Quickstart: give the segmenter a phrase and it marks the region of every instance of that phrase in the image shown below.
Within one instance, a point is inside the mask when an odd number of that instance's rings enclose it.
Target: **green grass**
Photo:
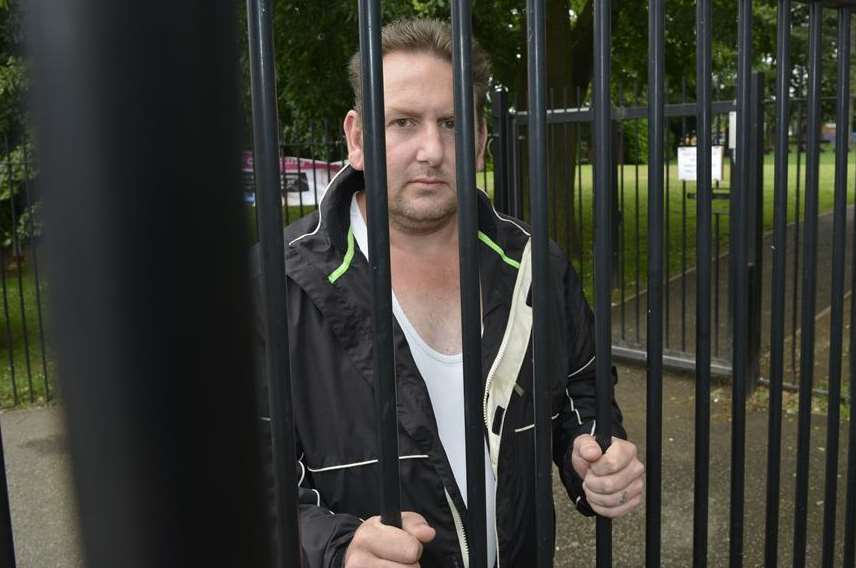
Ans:
[[[638,212],[636,205],[637,166],[625,165],[623,169],[624,187],[624,208],[620,207],[621,197],[621,177],[619,169],[619,207],[622,211],[623,238],[619,235],[624,271],[624,286],[626,295],[634,293],[637,268],[639,273],[640,290],[647,288],[648,236],[648,188],[647,184],[648,166],[638,165]],[[666,206],[668,225],[664,230],[668,247],[667,273],[672,276],[682,273],[685,249],[687,269],[694,267],[696,248],[696,199],[683,197],[696,193],[696,183],[678,181],[676,167],[672,161],[669,171]],[[574,258],[573,263],[583,278],[587,297],[592,298],[593,286],[593,210],[592,169],[590,164],[582,164],[582,198],[583,258]],[[821,154],[819,182],[819,211],[823,213],[832,209],[834,196],[834,153],[828,151]],[[770,154],[764,157],[763,176],[763,233],[771,231],[773,226],[773,213],[774,157]],[[714,218],[718,212],[720,219],[720,255],[727,252],[729,233],[728,199],[714,199],[713,204]],[[789,165],[788,223],[796,220],[796,159],[792,153]],[[555,224],[551,223],[551,234],[564,248],[565,221],[560,213]],[[805,181],[805,155],[802,160],[800,187],[800,213],[804,215]],[[719,190],[727,192],[731,183],[727,164]],[[579,208],[577,208],[575,229],[579,230]],[[712,236],[715,237],[715,217],[712,221]],[[853,197],[848,192],[848,204],[853,203]],[[850,152],[851,167],[856,153]],[[682,221],[685,206],[686,210],[685,227]],[[620,292],[616,289],[614,299],[618,300]],[[639,237],[638,256],[636,242],[637,233]]]
[[[618,199],[623,221],[619,235],[621,264],[616,270],[622,267],[625,297],[636,292],[637,266],[640,291],[647,288],[648,236],[647,209],[648,189],[647,185],[648,165],[642,164],[623,166],[624,189],[623,208],[621,201],[621,168],[618,175],[619,191]],[[668,245],[667,274],[673,276],[695,265],[696,247],[696,199],[683,197],[696,193],[696,184],[692,182],[683,183],[678,179],[677,168],[673,159],[669,168],[667,201],[666,206],[668,225],[664,232]],[[575,233],[582,227],[582,256],[570,254],[566,232],[564,198],[550,199],[550,234],[569,254],[584,283],[586,297],[593,300],[593,245],[594,241],[592,164],[582,164],[577,175],[582,181],[582,190],[575,188],[575,205],[573,227]],[[834,153],[828,150],[820,154],[819,209],[821,213],[833,209]],[[773,211],[774,157],[771,153],[764,156],[763,233],[773,229]],[[714,199],[713,204],[714,218],[719,213],[720,223],[719,239],[721,255],[726,253],[729,239],[729,199]],[[789,161],[788,223],[796,219],[796,155],[792,151]],[[312,205],[302,209],[291,206],[283,213],[290,223],[315,209]],[[493,171],[477,173],[477,184],[493,194]],[[718,191],[727,192],[731,184],[729,167],[726,162]],[[805,196],[805,154],[801,166],[800,194],[803,201]],[[255,235],[254,209],[249,208],[250,227],[251,235]],[[524,218],[528,217],[528,200],[524,200]],[[620,289],[615,289],[614,300],[620,300]],[[715,239],[715,218],[711,221],[713,235]],[[853,202],[852,196],[848,194],[848,204]],[[636,207],[638,178],[638,212]],[[800,211],[804,213],[804,204],[800,204]],[[850,162],[856,153],[850,152]],[[570,240],[576,242],[576,234]],[[683,223],[685,207],[686,217]]]
[[[20,274],[14,269],[6,274],[6,296],[9,306],[12,346],[10,351],[5,319],[0,322],[0,407],[45,403],[45,370],[42,363],[42,352],[34,275],[31,263],[25,263]],[[623,171],[624,184],[622,256],[624,273],[624,289],[627,296],[635,293],[636,269],[638,263],[640,290],[647,288],[647,165],[625,165]],[[669,220],[668,243],[668,271],[671,276],[681,273],[684,239],[686,244],[687,269],[693,266],[695,257],[696,203],[694,199],[684,200],[684,187],[677,177],[676,167],[673,162],[670,168],[668,202]],[[591,164],[582,164],[580,174],[582,178],[582,191],[577,190],[576,200],[582,196],[582,209],[575,209],[574,229],[578,231],[582,212],[583,256],[571,259],[583,278],[587,297],[593,299],[592,271],[593,205]],[[834,153],[827,151],[820,156],[819,208],[821,212],[831,211],[833,205]],[[773,206],[773,155],[764,157],[764,232],[772,229]],[[551,201],[556,206],[550,213],[550,234],[562,247],[566,244],[564,211],[560,203]],[[714,200],[714,211],[721,214],[720,253],[727,253],[728,231],[728,200]],[[796,170],[795,155],[791,154],[789,168],[788,222],[796,218]],[[291,222],[312,211],[315,207],[288,207],[287,218]],[[46,355],[50,394],[55,394],[55,367],[49,353]],[[493,172],[478,172],[477,183],[493,192]],[[250,239],[255,241],[255,209],[246,207]],[[23,300],[29,347],[29,358],[24,343],[24,320],[21,316],[21,296]],[[17,402],[12,387],[12,374],[9,362],[10,352],[14,365],[17,390]],[[44,317],[46,313],[47,287],[42,281],[41,294]],[[730,184],[727,165],[721,189],[726,190]],[[804,200],[805,160],[803,155],[801,193]],[[686,194],[695,193],[695,183],[686,183]],[[683,206],[686,205],[686,228],[682,227]],[[28,359],[32,378],[32,391],[27,371]],[[637,168],[638,172],[638,212],[636,192]],[[850,152],[851,167],[856,152]],[[614,299],[619,300],[619,291],[615,290]],[[636,244],[637,232],[639,236],[638,256]],[[848,203],[853,203],[853,197],[848,194]]]
[[[8,322],[5,316],[0,319],[0,407],[24,406],[32,404],[44,404],[47,400],[45,388],[45,370],[49,378],[48,389],[51,400],[55,397],[55,366],[49,353],[45,353],[43,358],[40,323],[34,272],[31,262],[25,262],[20,271],[11,263],[7,265],[5,299],[8,310]],[[40,291],[43,318],[47,316],[47,287],[42,279]],[[5,314],[2,292],[0,289],[0,314]],[[14,383],[12,369],[14,365]]]

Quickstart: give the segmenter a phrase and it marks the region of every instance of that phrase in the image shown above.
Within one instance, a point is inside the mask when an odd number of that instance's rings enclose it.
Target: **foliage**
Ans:
[[[24,192],[26,185],[34,176],[31,160],[32,152],[24,103],[28,90],[28,77],[25,63],[19,53],[21,41],[19,15],[15,5],[0,6],[0,246],[7,247],[16,240],[27,241],[33,234],[33,229],[37,229],[39,222],[34,222],[33,213],[26,210],[28,197]]]
[[[332,134],[340,131],[339,122],[353,102],[346,71],[348,59],[358,46],[358,26],[357,3],[343,0],[322,3],[310,0],[276,3],[274,16],[280,121],[287,136],[320,129]],[[473,28],[475,36],[492,56],[494,83],[509,87],[514,95],[525,100],[526,58],[526,6],[524,0],[475,1],[473,8]],[[617,95],[619,84],[627,92],[644,92],[648,73],[648,0],[626,0],[613,3],[612,62],[613,86]],[[667,3],[665,50],[668,100],[677,102],[686,91],[689,101],[694,99],[696,76],[696,0],[673,0]],[[713,0],[712,42],[714,97],[718,99],[734,98],[737,69],[737,4],[731,0]],[[773,93],[776,65],[776,31],[777,3],[773,0],[755,0],[753,8],[753,67],[765,75],[768,95]],[[805,93],[808,13],[807,4],[794,3],[792,15],[791,58],[793,69],[790,79],[792,93]],[[587,18],[593,0],[548,0],[549,7],[567,9],[570,34],[562,37],[552,36],[560,44],[548,45],[548,53],[572,53],[574,39],[590,33],[591,20]],[[449,17],[450,0],[390,0],[383,3],[383,20],[387,21],[404,16]],[[825,10],[823,57],[823,94],[834,95],[836,53],[835,10]],[[559,94],[567,84],[548,78]],[[583,56],[590,57],[591,49],[588,45]],[[248,75],[248,60],[244,57],[244,68]],[[588,83],[575,78],[576,85]],[[823,110],[831,112],[833,107],[826,105]],[[568,54],[567,65],[574,65]]]
[[[638,120],[624,121],[621,126],[623,135],[623,152],[625,164],[638,164],[647,163],[648,155],[648,119],[640,119]]]

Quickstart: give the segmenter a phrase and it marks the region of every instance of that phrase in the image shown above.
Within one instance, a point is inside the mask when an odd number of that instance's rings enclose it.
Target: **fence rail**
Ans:
[[[527,0],[529,112],[512,111],[506,93],[495,95],[493,196],[501,210],[532,221],[534,368],[550,365],[550,237],[566,249],[594,300],[597,380],[596,440],[605,451],[612,441],[612,356],[626,355],[647,361],[645,452],[648,460],[645,561],[650,568],[663,563],[663,372],[671,362],[695,373],[692,566],[707,566],[709,555],[711,459],[711,387],[714,374],[730,374],[729,566],[742,567],[749,547],[762,547],[762,538],[746,538],[747,395],[759,380],[768,346],[770,387],[764,551],[767,566],[776,566],[785,546],[795,567],[810,562],[808,525],[813,391],[817,376],[818,292],[829,283],[829,342],[821,566],[833,566],[842,547],[844,566],[854,566],[856,531],[856,330],[856,301],[851,301],[847,484],[839,486],[847,234],[847,188],[851,98],[849,89],[851,1],[810,2],[805,113],[790,95],[790,0],[779,0],[772,236],[763,225],[765,118],[763,78],[752,72],[752,1],[739,0],[736,101],[712,101],[711,2],[697,3],[696,103],[665,104],[664,2],[649,1],[650,66],[647,106],[612,105],[610,0],[594,0],[594,75],[590,108],[548,110],[545,70],[544,0]],[[92,567],[171,565],[178,558],[233,565],[271,565],[271,540],[278,565],[300,565],[301,550],[292,387],[289,359],[283,224],[311,209],[302,190],[290,208],[277,127],[270,0],[249,0],[254,124],[253,182],[264,270],[268,385],[277,524],[272,540],[264,529],[252,388],[234,389],[234,379],[250,368],[245,278],[236,168],[228,168],[237,133],[206,123],[210,116],[238,114],[230,94],[210,98],[232,74],[231,9],[177,9],[169,26],[152,6],[118,9],[92,2],[68,6],[40,0],[33,7],[37,117],[46,165],[41,182],[52,205],[48,235],[53,251],[51,300],[78,487],[84,540]],[[401,525],[395,361],[393,357],[379,0],[359,0],[372,288],[380,501],[376,509],[385,524]],[[15,230],[0,250],[0,269],[10,381],[0,403],[51,399],[53,374],[41,324],[43,287],[38,269],[39,238],[23,244]],[[469,1],[454,4],[455,94],[459,147],[461,280],[465,371],[471,387],[481,375],[476,210],[466,187],[475,182],[468,55],[472,32]],[[821,23],[830,5],[838,17],[836,123],[829,254],[820,247],[826,221],[821,213]],[[550,463],[551,411],[546,378],[535,374],[533,445],[537,566],[551,566],[554,552]],[[469,537],[468,566],[486,566],[485,493],[480,389],[466,388],[469,504],[461,530]],[[799,397],[792,539],[781,544],[782,419],[788,315],[791,323],[791,366]],[[669,131],[689,138],[695,120],[697,187],[671,177]],[[167,44],[207,62],[190,72],[180,65],[150,58],[140,46],[151,29],[161,30]],[[634,163],[632,200],[626,199],[625,140],[647,118],[647,172]],[[730,137],[724,112],[736,111],[736,146],[721,185],[710,174],[714,143]],[[160,231],[149,221],[165,214],[148,158],[163,155],[163,139],[170,142],[164,184],[177,198]],[[22,213],[35,217],[30,182],[12,191],[15,164],[5,162],[13,228]],[[170,89],[154,89],[144,114],[129,117],[119,111],[136,81],[158,86],[164,72]],[[0,542],[7,566],[15,565],[5,481],[0,474]],[[596,565],[613,565],[612,524],[597,518]],[[200,207],[225,228],[214,237],[184,220]],[[176,85],[197,95],[183,117],[173,103]],[[60,45],[53,30],[69,22],[85,32]],[[119,145],[129,125],[144,133],[155,116],[153,134]],[[182,522],[153,523],[152,510],[167,511]],[[547,159],[560,153],[575,157],[552,171]],[[175,342],[194,337],[190,355],[175,353]],[[788,130],[796,109],[797,146],[793,153]],[[68,107],[59,108],[49,95],[69,92]],[[214,414],[226,405],[237,409],[231,422]],[[795,181],[794,223],[788,213],[791,179]],[[170,274],[169,282],[152,278],[140,266]],[[219,198],[200,203],[197,192],[204,187]],[[839,504],[846,506],[843,530],[836,531]],[[116,198],[115,187],[126,181],[131,191]],[[633,217],[632,246],[627,249],[628,217]],[[154,386],[161,400],[138,396]],[[295,179],[309,181],[299,159]],[[851,281],[856,287],[856,259],[850,257]],[[772,257],[771,277],[764,274],[765,255]],[[687,222],[695,200],[695,233]],[[320,202],[316,178],[311,202]],[[788,168],[795,152],[796,176]]]

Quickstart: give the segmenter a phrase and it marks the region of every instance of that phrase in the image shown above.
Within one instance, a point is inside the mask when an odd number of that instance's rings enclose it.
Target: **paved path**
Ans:
[[[77,537],[75,503],[69,480],[69,459],[59,407],[5,412],[0,415],[19,568],[76,568],[84,566]],[[691,565],[692,541],[694,410],[694,383],[689,375],[674,374],[664,377],[663,566],[685,567]],[[727,388],[718,388],[712,396],[709,559],[709,566],[727,566],[730,466],[730,402]],[[747,427],[745,566],[762,566],[766,480],[767,409],[757,408],[748,410]],[[558,525],[556,567],[594,566],[594,522],[577,514],[568,501],[558,481],[555,489]],[[825,420],[818,416],[813,419],[809,508],[808,566],[818,565],[823,504]],[[828,344],[832,219],[831,215],[820,216],[816,360],[816,377],[824,377]],[[790,565],[797,417],[786,413],[783,428],[782,519],[780,527],[780,565]],[[644,453],[646,385],[644,369],[621,366],[617,395],[623,407],[628,433]],[[668,296],[670,303],[670,346],[679,348],[683,330],[690,348],[694,341],[695,273],[671,280]],[[644,509],[614,524],[614,565],[618,567],[640,567],[644,565]],[[769,342],[771,261],[769,236],[765,242],[762,325],[765,351]],[[727,256],[720,257],[721,326],[722,350],[726,354]],[[794,231],[789,229],[786,321],[792,332],[791,306],[794,278]],[[838,543],[842,542],[844,496],[841,487],[846,476],[846,430],[842,427],[838,518]],[[644,293],[626,303],[626,337],[635,338],[635,302],[639,300],[643,327],[646,297]],[[683,329],[680,320],[684,286],[689,316]],[[848,286],[853,231],[848,230]],[[617,328],[620,321],[617,308],[612,319]],[[854,209],[850,207],[848,224],[852,227]],[[766,360],[762,360],[762,375],[769,369]]]
[[[694,457],[694,383],[689,376],[666,376],[664,385],[662,566],[680,568],[691,567]],[[728,388],[715,388],[712,398],[708,566],[715,567],[728,566],[728,548],[730,489],[730,399]],[[762,567],[765,526],[766,457],[768,416],[765,408],[750,409],[747,414],[747,432],[744,548],[746,567]],[[561,494],[561,488],[557,483],[555,491],[558,517],[557,567],[594,566],[594,522],[580,516]],[[825,417],[814,416],[811,435],[808,552],[806,566],[818,566],[820,562],[825,457]],[[791,566],[797,416],[786,414],[783,425],[783,450],[779,566]],[[621,366],[616,394],[625,413],[625,422],[629,435],[640,447],[644,455],[646,382],[644,369]],[[614,567],[644,567],[645,512],[641,509],[628,517],[614,522]],[[838,541],[839,545],[837,556],[840,563],[845,493],[842,488],[846,477],[846,423],[844,423],[839,456]]]
[[[77,540],[74,499],[68,479],[69,462],[59,408],[12,411],[0,415],[8,472],[18,564],[19,568],[76,568],[84,566]],[[692,539],[693,451],[693,382],[685,376],[667,376],[664,389],[664,429],[663,566],[690,566]],[[718,389],[713,394],[711,438],[710,567],[727,565],[730,444],[730,403],[726,389]],[[764,528],[764,498],[766,471],[767,414],[764,409],[750,409],[747,419],[746,532],[746,566],[761,566]],[[556,566],[564,568],[594,565],[594,520],[582,517],[571,507],[562,487],[556,486],[558,530]],[[809,556],[808,565],[818,564],[821,526],[825,430],[822,418],[815,418],[812,431]],[[621,367],[617,395],[624,409],[628,432],[644,451],[645,411],[645,375],[638,367]],[[781,565],[789,565],[791,535],[796,416],[785,417],[781,536],[782,550]],[[644,565],[644,510],[614,524],[615,567],[640,567]],[[845,476],[847,435],[843,436],[840,463],[842,480]],[[843,511],[840,505],[838,526],[841,531]]]
[[[13,522],[13,530],[18,568],[76,568],[84,566],[79,550],[75,527],[76,521],[75,498],[69,482],[70,461],[66,444],[61,410],[57,407],[3,412],[0,416]]]
[[[673,275],[666,291],[668,315],[663,322],[667,329],[665,345],[667,351],[693,353],[695,344],[696,272],[691,268],[685,275]],[[806,228],[801,225],[799,251],[795,250],[796,227],[791,223],[787,232],[785,304],[776,308],[784,310],[786,338],[786,381],[796,383],[799,369],[799,318],[795,324],[793,316],[795,286],[798,293],[796,306],[797,315],[801,316],[802,271],[805,264],[801,254]],[[833,218],[831,212],[818,216],[818,255],[816,312],[818,321],[830,312]],[[615,306],[612,314],[614,342],[634,346],[644,351],[647,301],[647,294],[644,290],[638,297],[628,297],[625,302],[623,333],[621,323],[621,305]],[[719,326],[712,329],[712,350],[726,361],[730,356],[730,344],[728,304],[728,254],[726,249],[718,259],[719,269],[718,285],[714,275],[712,286],[712,310],[717,304],[718,293]],[[772,259],[772,233],[765,236],[762,250],[762,295],[761,352],[763,357],[769,350],[771,321]],[[845,292],[849,298],[852,276],[854,205],[848,208],[845,262]],[[819,335],[815,351],[817,360],[824,361],[827,343],[822,340],[828,336],[828,318],[823,324],[819,321],[815,328]],[[768,365],[762,363],[762,376],[768,376]],[[640,312],[640,329],[637,333],[636,310]],[[791,350],[795,330],[797,339],[796,350]],[[799,272],[794,271],[799,261]],[[681,253],[672,250],[672,256]],[[826,362],[821,370],[825,372]]]

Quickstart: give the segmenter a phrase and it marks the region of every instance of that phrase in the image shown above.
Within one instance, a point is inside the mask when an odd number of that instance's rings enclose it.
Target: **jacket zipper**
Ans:
[[[448,502],[452,515],[463,559],[464,568],[469,568],[469,548],[463,523],[459,512],[450,495],[444,487],[444,492]]]
[[[490,390],[497,368],[493,366],[485,379],[485,388],[483,398],[483,421],[488,433],[492,432],[488,416],[488,402]],[[497,489],[499,482],[499,452],[501,445],[504,422],[508,409],[506,407],[506,411],[501,418],[499,432],[499,442],[497,445],[497,470],[496,475]],[[494,530],[496,541],[497,550],[496,559],[496,568],[500,568],[501,564],[500,557],[498,530],[498,519],[495,514],[494,523]],[[494,361],[502,361],[509,342],[501,341],[499,349]],[[490,446],[488,443],[488,451],[490,455]],[[524,257],[526,254],[526,248],[524,248]],[[515,384],[515,389],[520,386]],[[515,284],[515,293],[517,287]],[[526,244],[528,249],[529,243]]]

